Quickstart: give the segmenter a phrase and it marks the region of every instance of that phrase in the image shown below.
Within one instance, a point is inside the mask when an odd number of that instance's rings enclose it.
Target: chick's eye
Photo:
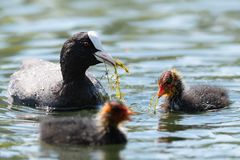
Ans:
[[[166,82],[167,84],[171,84],[172,82],[172,77],[169,77]]]
[[[88,42],[83,42],[84,47],[89,47],[90,46]]]

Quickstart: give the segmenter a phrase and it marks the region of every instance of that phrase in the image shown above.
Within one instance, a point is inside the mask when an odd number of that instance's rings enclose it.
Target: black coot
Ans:
[[[108,96],[104,89],[97,79],[96,79],[85,71],[91,66],[103,62],[113,66],[116,64],[113,58],[103,50],[102,46],[97,33],[93,31],[88,32],[81,32],[74,35],[63,44],[60,57],[60,64],[61,65],[41,60],[29,60],[25,61],[19,71],[15,72],[11,77],[9,88],[10,100],[10,104],[24,105],[43,109],[68,110],[73,109],[94,108],[108,99]]]

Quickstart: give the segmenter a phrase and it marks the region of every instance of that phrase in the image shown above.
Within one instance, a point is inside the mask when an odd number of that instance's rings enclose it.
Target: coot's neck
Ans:
[[[80,56],[82,55],[78,53],[78,52],[71,48],[69,49],[65,49],[67,48],[63,47],[61,53],[60,62],[62,75],[63,77],[63,84],[78,82],[82,81],[86,79],[86,77],[85,73],[89,66],[90,66],[88,61],[84,58]]]
[[[69,66],[65,65],[65,67],[61,67],[63,79],[63,84],[76,83],[78,83],[87,79],[86,74],[85,74],[88,67],[83,67],[85,66],[79,67],[79,64],[78,67],[80,68],[76,68]]]
[[[175,82],[175,86],[173,87],[175,87],[172,95],[167,98],[169,99],[167,99],[169,103],[170,107],[171,110],[175,110],[179,109],[175,107],[181,107],[182,97],[184,90],[184,86],[181,80],[179,80]]]
[[[125,136],[122,132],[118,127],[118,122],[117,124],[112,123],[112,121],[108,121],[111,119],[107,119],[109,120],[104,122],[106,123],[101,123],[98,132],[99,130],[100,136],[101,142],[102,140],[104,144],[123,144],[127,142],[127,140]]]

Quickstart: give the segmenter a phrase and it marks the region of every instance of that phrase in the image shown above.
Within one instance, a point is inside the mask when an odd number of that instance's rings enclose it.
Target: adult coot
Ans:
[[[130,116],[134,113],[129,109],[123,103],[115,101],[111,101],[105,103],[105,104],[99,113],[97,119],[83,118],[73,118],[75,117],[67,118],[57,118],[45,120],[41,122],[40,129],[40,139],[45,142],[49,144],[59,144],[92,145],[116,144],[123,144],[127,142],[125,135],[120,131],[118,127],[120,123],[126,120],[130,120]]]
[[[43,109],[64,110],[90,108],[95,108],[109,98],[99,81],[85,71],[91,66],[103,62],[112,66],[116,65],[113,58],[103,50],[101,42],[96,32],[92,31],[87,32],[81,32],[74,35],[66,41],[63,45],[60,56],[60,64],[61,65],[41,60],[29,60],[25,61],[19,71],[15,72],[11,77],[9,88],[10,100],[10,104],[24,105]]]
[[[164,95],[166,96],[166,100],[162,107],[167,110],[174,111],[195,112],[199,112],[209,110],[213,110],[217,109],[222,108],[229,105],[230,103],[227,92],[225,89],[217,87],[205,85],[192,86],[189,90],[185,90],[180,76],[174,68],[173,70],[167,71],[162,74],[158,82],[159,89],[158,94],[158,98],[159,98]]]

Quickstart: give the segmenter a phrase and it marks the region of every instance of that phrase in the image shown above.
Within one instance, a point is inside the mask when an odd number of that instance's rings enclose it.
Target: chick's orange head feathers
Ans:
[[[163,73],[158,81],[159,90],[157,94],[158,98],[159,98],[164,95],[169,96],[171,96],[174,92],[176,81],[177,81],[181,78],[180,77],[176,70],[174,69],[173,69],[169,71],[166,71]]]
[[[126,106],[121,102],[115,101],[108,101],[110,102],[106,102],[100,113],[103,116],[108,116],[108,119],[114,123],[119,123],[126,120],[132,120],[130,119],[130,115],[134,114],[134,112],[132,111]]]

